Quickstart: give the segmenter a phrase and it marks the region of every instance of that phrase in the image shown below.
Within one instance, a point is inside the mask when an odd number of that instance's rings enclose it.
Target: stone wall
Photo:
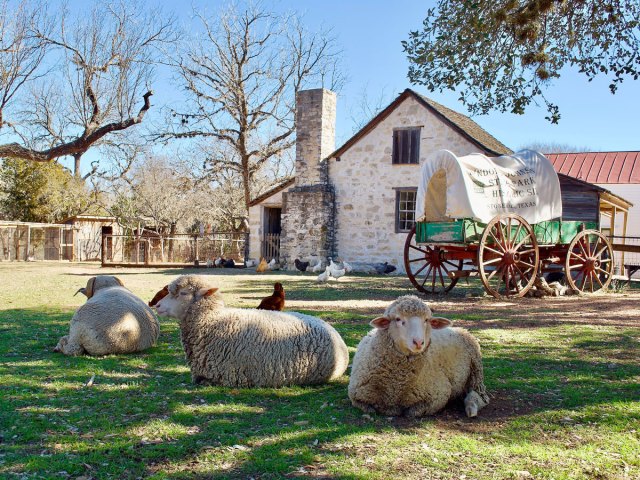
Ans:
[[[420,164],[433,152],[440,149],[447,149],[460,156],[481,150],[411,97],[403,102],[386,118],[342,155],[339,162],[331,158],[329,165],[329,174],[335,189],[336,201],[336,255],[349,262],[388,262],[404,272],[403,253],[407,233],[395,233],[395,212],[396,188],[417,187],[420,174],[420,165],[396,165],[391,164],[393,128],[422,126],[420,146]]]
[[[283,229],[281,237],[281,263],[289,269],[293,269],[295,258],[304,259],[314,255],[324,259],[333,255],[333,246],[335,242],[334,219],[334,212],[335,198],[332,188],[328,185],[314,185],[316,186],[296,187],[283,194],[283,202],[282,219]]]

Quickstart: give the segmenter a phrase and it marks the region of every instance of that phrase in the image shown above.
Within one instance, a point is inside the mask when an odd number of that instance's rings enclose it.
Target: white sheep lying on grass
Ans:
[[[452,399],[463,397],[467,416],[473,417],[490,402],[483,382],[483,369],[480,348],[476,339],[468,331],[458,328],[448,328],[452,322],[444,318],[433,317],[430,308],[416,296],[402,296],[387,307],[383,316],[373,320],[370,324],[376,328],[361,340],[353,360],[348,392],[353,405],[367,412],[377,412],[385,415],[396,416],[403,415],[415,417],[433,414],[442,409]]]
[[[321,384],[340,377],[347,368],[349,357],[346,345],[336,330],[321,319],[299,313],[249,309],[226,308],[217,288],[212,288],[206,278],[193,275],[184,275],[173,281],[168,287],[168,294],[156,304],[158,314],[178,318],[180,325],[182,342],[194,382],[234,387],[279,387],[289,385]]]
[[[158,338],[160,329],[156,315],[144,302],[123,286],[122,282],[115,276],[100,275],[89,279],[86,287],[78,290],[87,296],[88,301],[77,310],[71,320],[69,334],[61,338],[54,350],[69,355],[81,355],[85,353],[96,356],[136,352],[144,350],[154,345]]]

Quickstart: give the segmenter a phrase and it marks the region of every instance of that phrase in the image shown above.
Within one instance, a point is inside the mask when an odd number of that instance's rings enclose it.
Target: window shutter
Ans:
[[[399,131],[394,129],[393,134],[392,156],[392,164],[396,164],[399,163],[398,148],[399,150]]]
[[[410,142],[411,147],[410,152],[410,158],[408,159],[408,163],[417,164],[419,163],[419,158],[420,136],[420,128],[409,130],[411,139]]]

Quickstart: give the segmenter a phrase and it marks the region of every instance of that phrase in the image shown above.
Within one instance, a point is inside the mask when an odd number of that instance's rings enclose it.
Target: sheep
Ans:
[[[280,387],[290,385],[304,385],[321,384],[340,377],[347,368],[349,357],[346,345],[336,330],[321,319],[295,312],[284,312],[226,307],[217,289],[210,286],[207,279],[193,275],[184,275],[170,283],[168,295],[156,304],[158,314],[179,319],[182,342],[194,382],[232,387]]]
[[[69,334],[61,337],[54,351],[75,356],[85,354],[98,356],[142,351],[154,345],[158,338],[160,329],[156,315],[144,302],[127,289],[116,276],[99,275],[88,280],[86,288],[80,288],[76,294],[81,292],[87,296],[87,302],[76,311],[71,320]]]
[[[466,330],[458,328],[447,328],[453,323],[445,318],[433,317],[430,308],[416,296],[407,295],[399,298],[388,306],[383,316],[370,321],[374,328],[358,345],[352,364],[348,395],[353,405],[367,412],[377,412],[384,415],[417,417],[434,414],[443,408],[452,399],[464,396],[465,411],[468,417],[475,417],[479,410],[490,402],[485,389],[481,353],[477,340]]]

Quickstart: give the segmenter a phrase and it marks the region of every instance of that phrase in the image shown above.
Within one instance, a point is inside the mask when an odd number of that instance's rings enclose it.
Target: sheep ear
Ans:
[[[74,295],[75,296],[79,293],[81,293],[86,296],[87,294],[86,289],[85,287],[81,287]]]
[[[94,292],[94,286],[96,278],[97,277],[93,277],[88,280],[87,285],[87,286],[84,293],[87,297],[88,299],[92,297]]]
[[[452,325],[454,323],[450,320],[442,317],[432,317],[429,321],[430,324],[433,329],[442,329]]]
[[[196,296],[199,299],[203,298],[208,297],[214,294],[218,291],[218,288],[202,288],[197,291]]]
[[[387,329],[389,326],[391,322],[387,317],[378,317],[371,321],[370,324],[372,326],[379,329]]]
[[[122,281],[117,277],[114,276],[114,278],[118,283],[119,285],[124,287],[124,285]]]

